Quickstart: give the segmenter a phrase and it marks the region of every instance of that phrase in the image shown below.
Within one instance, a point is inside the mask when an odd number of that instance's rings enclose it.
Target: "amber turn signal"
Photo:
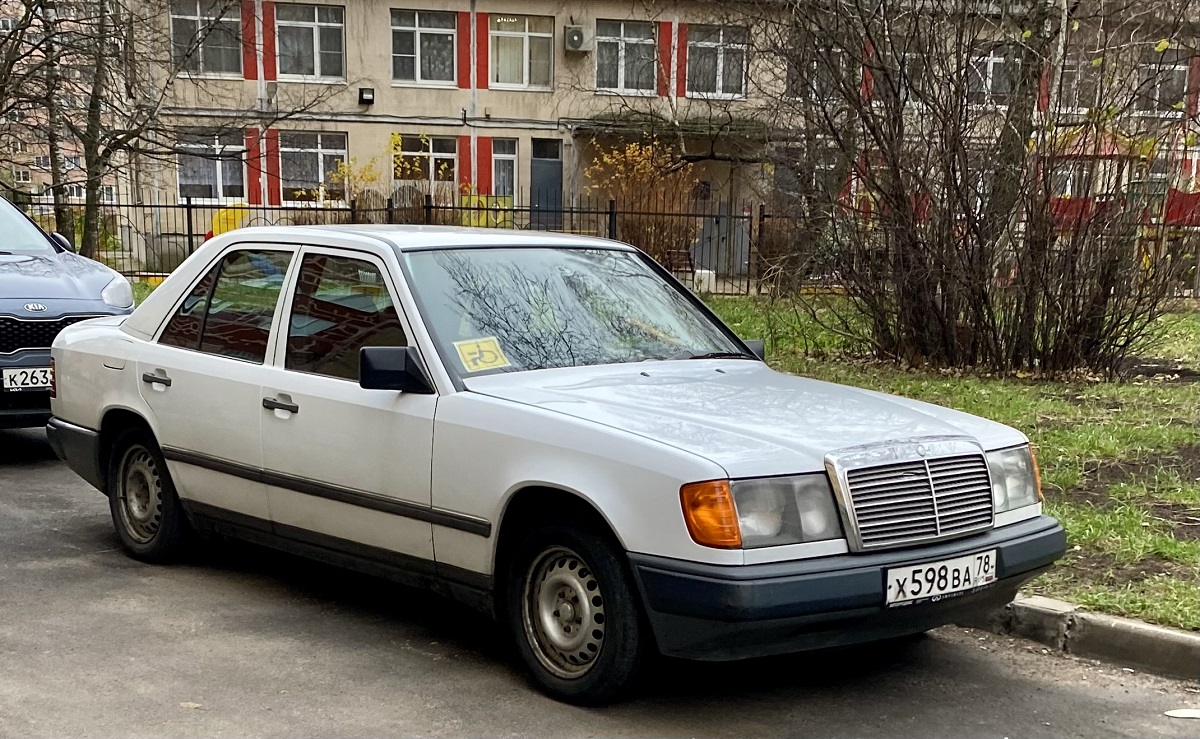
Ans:
[[[742,543],[737,514],[728,480],[718,480],[684,485],[680,491],[682,509],[688,530],[694,541],[704,546],[727,549],[741,548]]]

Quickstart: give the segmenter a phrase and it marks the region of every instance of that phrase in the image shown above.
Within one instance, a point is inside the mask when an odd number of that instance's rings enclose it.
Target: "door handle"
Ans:
[[[166,387],[170,387],[172,384],[172,379],[165,375],[146,372],[142,376],[142,381],[148,384],[157,384]]]
[[[262,404],[265,409],[274,410],[281,410],[296,414],[299,410],[298,404],[281,401],[275,398],[263,398]]]

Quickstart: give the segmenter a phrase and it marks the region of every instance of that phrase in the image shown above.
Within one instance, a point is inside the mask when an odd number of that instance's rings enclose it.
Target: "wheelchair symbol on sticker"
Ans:
[[[454,343],[461,362],[465,370],[470,373],[512,366],[501,349],[497,338],[493,337],[485,338],[460,341]]]

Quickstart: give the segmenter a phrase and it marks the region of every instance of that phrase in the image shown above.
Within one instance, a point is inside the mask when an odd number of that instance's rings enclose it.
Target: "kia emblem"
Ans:
[[[28,303],[23,306],[26,311],[31,312],[43,312],[47,310],[47,306],[39,303]]]

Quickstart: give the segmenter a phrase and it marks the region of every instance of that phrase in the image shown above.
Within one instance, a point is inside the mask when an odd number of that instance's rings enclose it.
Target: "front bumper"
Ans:
[[[0,429],[8,429],[40,427],[47,423],[51,415],[49,390],[14,392],[0,389]],[[49,367],[51,363],[51,355],[49,349],[31,349],[0,356],[0,369]]]
[[[632,553],[630,559],[660,651],[670,656],[716,661],[764,656],[847,645],[918,633],[1001,607],[1013,599],[1019,586],[1048,567],[1066,552],[1064,528],[1052,517],[1042,516],[975,536],[926,547],[871,554],[850,554],[799,561],[735,567],[701,564]],[[934,602],[891,608],[884,606],[886,570],[960,556],[993,548],[998,551],[997,582],[980,591]]]

